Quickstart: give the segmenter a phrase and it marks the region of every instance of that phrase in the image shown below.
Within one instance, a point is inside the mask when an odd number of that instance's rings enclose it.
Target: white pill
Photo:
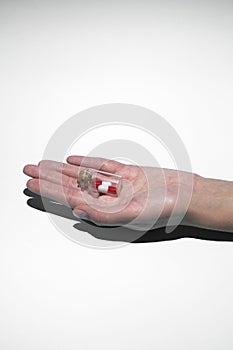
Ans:
[[[108,191],[108,186],[106,186],[102,184],[103,185],[99,185],[98,187],[98,191],[102,192],[103,193],[107,193]]]
[[[112,182],[104,181],[102,181],[102,185],[107,186],[112,186]]]

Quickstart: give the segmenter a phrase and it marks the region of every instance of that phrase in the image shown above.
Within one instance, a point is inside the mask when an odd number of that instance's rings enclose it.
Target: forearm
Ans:
[[[220,180],[210,179],[195,175],[195,179],[194,184],[193,193],[189,208],[186,217],[186,219],[189,225],[218,230],[233,232],[233,181],[226,181]]]

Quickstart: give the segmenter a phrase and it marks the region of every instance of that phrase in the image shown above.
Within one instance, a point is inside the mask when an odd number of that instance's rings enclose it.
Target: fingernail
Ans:
[[[73,210],[73,215],[79,219],[81,219],[90,220],[88,214],[86,212],[82,211],[78,211],[74,212]]]

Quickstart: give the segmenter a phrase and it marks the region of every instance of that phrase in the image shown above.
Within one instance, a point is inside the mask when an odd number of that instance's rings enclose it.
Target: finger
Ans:
[[[105,225],[116,226],[122,225],[128,223],[132,220],[139,214],[135,212],[135,211],[131,202],[127,207],[120,211],[111,213],[98,210],[90,206],[85,202],[81,202],[74,208],[73,213],[77,218],[84,219],[91,221],[98,225],[105,226]]]
[[[35,178],[39,178],[56,184],[60,184],[62,186],[77,188],[77,179],[74,177],[65,175],[61,172],[56,171],[56,169],[52,170],[50,167],[44,166],[28,165],[24,167],[24,171],[27,175],[32,177]],[[77,170],[76,173],[78,173]]]
[[[69,156],[66,161],[70,164],[78,166],[87,167],[95,169],[114,173],[118,171],[125,165],[121,163],[116,161],[103,158],[95,157],[75,156]]]
[[[30,179],[27,183],[27,185],[28,189],[42,196],[46,197],[73,207],[80,203],[82,203],[82,197],[81,192],[77,189],[71,187],[67,187],[52,183],[45,180],[34,179]]]
[[[82,167],[79,167],[72,165],[60,162],[49,160],[43,160],[39,162],[38,165],[41,169],[48,169],[53,170],[68,176],[71,176],[77,179],[78,176],[80,171],[82,170]]]
[[[77,179],[80,172],[80,171],[86,167],[90,168],[93,168],[92,167],[85,162],[80,165],[67,164],[65,163],[48,160],[43,160],[38,163],[38,164],[40,168],[50,169],[66,175],[71,176]],[[111,165],[111,169],[109,169],[106,165],[106,169],[100,169],[103,170],[104,171],[115,172],[114,168],[115,169],[119,168],[124,165],[115,161],[107,160],[106,161],[116,163],[115,166]],[[100,162],[99,164],[96,168],[92,169],[99,169],[101,168]],[[106,160],[104,158],[103,160],[104,162]],[[98,158],[99,160],[103,158]]]
[[[70,176],[77,178],[81,169],[81,168],[76,166],[54,161],[48,160],[43,160],[38,163],[38,165],[29,164],[24,167],[23,172],[27,175],[33,177],[38,177],[38,168],[39,168],[41,172],[45,173],[47,171],[51,170],[56,171],[65,175]]]
[[[36,177],[34,176],[35,172],[35,168],[38,166],[32,164],[28,164],[24,166],[23,170],[24,174],[29,175],[27,176]]]

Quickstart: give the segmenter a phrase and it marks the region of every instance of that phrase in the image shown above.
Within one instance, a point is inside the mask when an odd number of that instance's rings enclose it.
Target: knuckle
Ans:
[[[45,170],[49,168],[49,161],[47,160],[41,160],[38,164],[39,168],[39,172],[45,171]]]

